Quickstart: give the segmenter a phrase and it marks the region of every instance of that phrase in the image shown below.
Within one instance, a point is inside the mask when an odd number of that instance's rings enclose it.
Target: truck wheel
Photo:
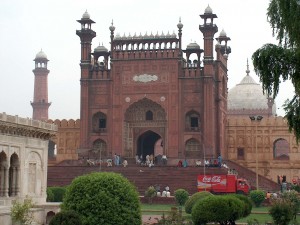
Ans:
[[[236,194],[240,194],[244,195],[246,194],[242,191],[240,190],[236,192],[238,193]]]

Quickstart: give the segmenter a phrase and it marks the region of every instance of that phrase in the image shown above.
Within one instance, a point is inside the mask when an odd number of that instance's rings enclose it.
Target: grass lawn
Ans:
[[[235,222],[241,223],[256,224],[258,223],[261,224],[265,224],[268,222],[272,222],[272,218],[268,213],[269,207],[252,207],[252,212],[248,217],[241,219]],[[152,204],[142,204],[141,207],[143,216],[144,215],[160,215],[165,214],[171,211],[171,207],[176,207],[176,205],[153,204]],[[187,214],[186,214],[183,206],[183,215],[189,217],[191,216]],[[298,214],[297,219],[298,224],[300,224],[300,214],[299,216]]]

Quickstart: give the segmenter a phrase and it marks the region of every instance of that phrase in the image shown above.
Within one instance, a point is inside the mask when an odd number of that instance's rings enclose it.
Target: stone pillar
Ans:
[[[5,173],[4,171],[5,175],[4,177],[5,181],[4,190],[4,195],[2,196],[6,197],[10,197],[8,195],[9,191],[8,193],[9,185],[9,166],[5,166]]]
[[[16,196],[20,196],[20,192],[19,194],[20,190],[19,183],[19,179],[20,167],[18,166],[16,166],[15,182],[15,190]]]
[[[6,167],[2,166],[0,167],[1,179],[0,183],[1,181],[0,186],[0,195],[1,197],[4,196],[4,189],[5,179],[4,181],[5,173],[5,168]]]
[[[11,196],[15,196],[16,194],[16,185],[15,187],[16,183],[15,181],[16,167],[14,166],[12,166],[12,172],[11,177],[12,175],[11,180],[12,180],[11,184],[11,188],[12,192],[11,191]]]

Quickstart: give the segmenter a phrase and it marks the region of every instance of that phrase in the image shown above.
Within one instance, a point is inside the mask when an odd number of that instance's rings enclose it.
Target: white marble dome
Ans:
[[[228,110],[240,110],[244,109],[248,110],[263,109],[268,109],[268,99],[267,95],[263,94],[262,86],[254,81],[254,80],[247,72],[247,75],[243,78],[241,82],[231,89],[229,90],[228,95]],[[275,104],[273,105],[272,114],[274,115],[276,112],[276,108]]]
[[[47,56],[42,50],[36,54],[35,60],[47,60]]]

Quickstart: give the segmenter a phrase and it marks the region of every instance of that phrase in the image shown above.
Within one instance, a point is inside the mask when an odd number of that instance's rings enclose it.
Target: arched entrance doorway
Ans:
[[[160,135],[152,131],[147,131],[141,135],[140,136],[137,141],[137,152],[138,156],[142,156],[144,160],[146,156],[147,155],[155,155],[155,145],[158,140],[161,139]]]
[[[124,136],[123,140],[124,152],[124,157],[134,157],[136,154],[143,155],[144,160],[147,154],[151,154],[155,155],[154,146],[159,143],[158,140],[163,138],[165,147],[167,142],[165,132],[166,134],[166,123],[167,125],[166,113],[163,107],[157,103],[147,98],[143,98],[129,106],[125,113],[124,127],[123,132]],[[161,153],[163,151],[160,149]]]

